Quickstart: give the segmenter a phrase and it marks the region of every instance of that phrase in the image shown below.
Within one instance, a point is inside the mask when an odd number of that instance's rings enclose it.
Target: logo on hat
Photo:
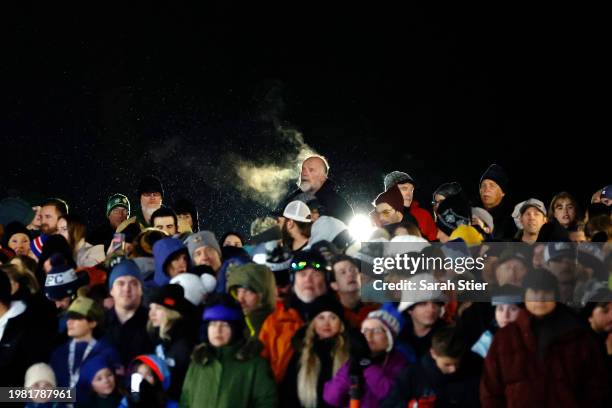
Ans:
[[[445,221],[450,224],[454,224],[456,219],[455,214],[451,212],[452,213],[446,213],[444,216]]]
[[[107,206],[107,217],[113,209],[117,207],[122,207],[126,209],[129,217],[130,211],[130,204],[128,198],[124,195],[119,193],[115,193],[108,199]]]
[[[62,285],[76,281],[78,278],[74,269],[72,268],[64,272],[58,273],[51,273],[46,276],[45,286],[49,287],[52,286],[57,286]]]

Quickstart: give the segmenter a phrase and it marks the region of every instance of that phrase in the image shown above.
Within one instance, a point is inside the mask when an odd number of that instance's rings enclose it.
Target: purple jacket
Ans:
[[[361,408],[376,408],[392,388],[399,373],[408,363],[404,356],[398,351],[394,349],[390,354],[384,365],[376,364],[372,364],[364,370],[364,379],[365,384],[361,400]],[[349,403],[349,391],[350,385],[348,361],[341,367],[333,378],[324,385],[324,400],[329,404],[336,407],[348,407]]]

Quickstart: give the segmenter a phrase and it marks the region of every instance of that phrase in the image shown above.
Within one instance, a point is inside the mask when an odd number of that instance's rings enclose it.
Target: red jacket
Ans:
[[[366,319],[367,315],[372,311],[378,310],[380,308],[380,304],[374,303],[361,303],[356,310],[347,309],[349,308],[343,306],[344,312],[344,319],[348,322],[350,327],[360,330],[362,322]]]
[[[606,394],[607,380],[604,359],[596,341],[586,329],[576,326],[560,332],[557,337],[551,340],[542,358],[538,352],[537,340],[531,327],[533,317],[523,309],[516,321],[499,330],[495,335],[486,358],[480,386],[482,408],[493,407],[601,407]],[[559,320],[568,321],[573,318],[568,311]]]
[[[432,216],[428,211],[420,207],[418,201],[413,200],[409,209],[412,216],[417,220],[418,226],[424,238],[429,241],[433,241],[437,239],[437,228]]]

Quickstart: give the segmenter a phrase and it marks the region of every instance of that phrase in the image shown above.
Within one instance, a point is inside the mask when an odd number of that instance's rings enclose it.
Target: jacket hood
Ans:
[[[139,268],[141,272],[142,278],[144,280],[151,278],[155,271],[155,262],[154,258],[150,257],[138,257],[132,259],[136,264]]]
[[[239,286],[249,287],[257,293],[261,295],[260,307],[265,308],[271,311],[274,309],[276,300],[276,286],[273,274],[267,266],[252,263],[241,265],[229,267],[226,288],[230,294],[234,295],[234,289]]]
[[[152,354],[146,355],[140,355],[134,358],[131,364],[130,371],[131,372],[137,363],[144,363],[150,368],[161,383],[164,391],[168,390],[170,386],[170,372],[167,364],[157,356]]]
[[[164,272],[164,267],[171,256],[180,251],[185,251],[189,259],[189,256],[186,246],[178,239],[167,237],[169,238],[164,238],[156,242],[153,247],[153,251],[155,263],[155,268],[154,281],[156,285],[161,286],[169,283],[170,277]],[[190,260],[188,260],[188,269],[189,269]]]

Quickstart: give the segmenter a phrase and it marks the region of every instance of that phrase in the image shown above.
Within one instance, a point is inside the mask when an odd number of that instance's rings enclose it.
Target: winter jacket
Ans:
[[[556,311],[541,319],[536,319],[525,310],[521,310],[516,321],[507,325],[496,333],[486,358],[480,386],[480,399],[483,407],[600,407],[606,393],[607,379],[600,347],[590,333],[576,322],[576,318],[566,309],[557,303]]]
[[[605,357],[605,364],[607,372],[608,384],[608,393],[606,397],[605,406],[612,406],[612,355],[608,353],[606,343],[607,337],[612,334],[606,332],[600,333],[591,330],[591,333],[594,337],[600,346],[600,350]]]
[[[158,337],[158,330],[153,336],[152,340],[155,345],[155,354],[161,359],[165,361],[169,368],[171,381],[168,393],[171,399],[179,401],[185,375],[190,363],[190,357],[196,343],[196,332],[185,320],[178,320],[168,332],[169,340],[164,340]]]
[[[247,267],[241,268],[239,273],[229,273],[226,287],[228,292],[234,296],[233,290],[239,286],[243,286],[248,287],[260,295],[261,298],[259,307],[244,317],[248,333],[248,338],[252,336],[257,337],[265,320],[275,309],[276,295],[276,286],[273,273],[266,266],[254,265],[251,267]]]
[[[93,245],[104,245],[104,252],[108,251],[109,245],[113,238],[116,229],[112,227],[108,221],[98,227],[89,234],[88,234],[85,240]]]
[[[142,280],[146,282],[147,281],[152,279],[154,275],[155,269],[155,261],[153,257],[137,257],[132,259],[137,265],[141,273]]]
[[[417,359],[417,360],[430,351],[432,335],[440,328],[446,326],[446,323],[440,319],[435,323],[431,329],[425,336],[419,337],[415,336],[412,320],[408,318],[398,337],[398,342],[402,343],[409,347],[413,352]]]
[[[117,315],[114,308],[107,311],[105,315],[105,340],[118,350],[123,365],[127,367],[133,358],[141,354],[147,354],[153,352],[153,345],[146,330],[146,326],[148,319],[148,314],[145,308],[139,307],[132,317],[122,324]]]
[[[262,356],[269,361],[277,383],[281,382],[294,352],[291,340],[297,331],[304,325],[304,321],[297,310],[289,307],[281,302],[278,302],[275,311],[267,317],[262,326],[259,335],[259,339],[263,345]]]
[[[166,285],[170,282],[170,277],[165,273],[164,266],[170,257],[177,252],[184,250],[187,254],[187,248],[180,240],[171,238],[163,238],[155,243],[153,248],[155,263],[154,283],[159,287]]]
[[[63,343],[66,339],[58,333],[58,310],[53,302],[47,298],[41,291],[32,294],[26,286],[22,286],[12,295],[13,300],[18,300],[22,301],[27,305],[26,314],[30,322],[29,328],[35,329],[36,337],[48,339],[44,344],[39,344],[36,350],[40,361],[47,361],[52,351],[58,346]]]
[[[517,228],[512,215],[513,208],[508,204],[509,202],[507,195],[498,206],[488,209],[487,210],[493,218],[494,223],[493,238],[495,240],[511,241],[516,234]],[[481,203],[482,208],[486,207]]]
[[[227,276],[229,273],[229,269],[235,266],[244,265],[242,264],[252,263],[251,257],[243,256],[233,256],[235,257],[230,257],[224,260],[216,276],[217,284],[215,290],[216,293],[227,293]]]
[[[352,208],[343,197],[340,196],[336,191],[336,187],[335,183],[328,179],[324,183],[320,189],[314,195],[321,206],[320,215],[327,215],[339,219],[348,225],[353,217],[354,213]],[[303,193],[299,188],[288,195],[286,199],[282,201],[277,211],[280,210],[281,215],[287,204],[295,199],[295,197]]]
[[[217,348],[205,343],[197,347],[193,354],[191,363],[184,381],[180,402],[180,407],[212,407],[217,408],[234,407],[277,407],[276,387],[267,361],[257,355],[258,348],[252,348],[253,342],[240,343]]]
[[[470,346],[477,342],[483,333],[483,332],[488,331],[494,332],[497,328],[495,321],[495,307],[489,303],[479,302],[474,302],[463,311],[461,315],[457,317],[457,325],[461,327],[465,344]]]
[[[452,374],[443,374],[439,369],[430,354],[422,356],[418,364],[411,364],[401,371],[393,388],[381,405],[381,408],[402,408],[407,407],[409,402],[413,400],[417,401],[421,398],[435,402],[435,407],[480,407],[478,393],[479,377],[461,369],[457,372]]]
[[[121,401],[122,397],[120,393],[116,389],[113,393],[105,397],[102,397],[92,392],[93,396],[92,394],[84,403],[78,405],[81,408],[114,408],[118,407]]]
[[[120,370],[122,366],[119,355],[115,349],[108,343],[100,338],[83,361],[83,356],[88,344],[87,342],[77,342],[75,348],[75,358],[74,363],[75,367],[84,367],[92,358],[97,357],[105,359],[114,370]],[[50,364],[55,374],[58,387],[70,387],[69,358],[69,347],[72,339],[55,350],[51,355]],[[77,402],[85,401],[89,396],[91,385],[79,380],[76,385],[76,396]]]
[[[367,316],[369,312],[376,310],[380,308],[380,304],[374,303],[367,303],[359,302],[356,308],[352,309],[343,306],[344,314],[344,319],[348,322],[349,326],[355,329],[360,329],[361,325],[363,321]]]
[[[106,256],[103,245],[93,245],[86,242],[83,238],[78,246],[78,249],[75,256],[77,267],[91,267],[97,265],[105,260]]]
[[[414,200],[410,204],[409,210],[410,214],[415,218],[418,224],[417,225],[423,236],[423,237],[429,241],[435,241],[437,238],[437,228],[432,216],[428,211],[420,207],[418,201]]]
[[[360,407],[367,408],[379,407],[381,402],[390,391],[396,380],[400,372],[407,364],[407,362],[403,355],[397,350],[392,350],[382,362],[371,364],[363,370],[364,383],[360,403]],[[330,405],[336,407],[349,407],[349,390],[351,386],[351,382],[349,376],[349,362],[346,362],[340,369],[332,379],[325,384],[324,389],[324,400]]]
[[[280,405],[284,407],[301,407],[302,405],[299,399],[298,392],[298,374],[300,370],[300,362],[303,350],[303,341],[307,326],[303,326],[297,333],[293,341],[294,347],[297,351],[293,356],[288,367],[284,378],[279,390]],[[335,337],[322,340],[318,339],[314,340],[313,345],[313,351],[319,359],[320,369],[316,385],[317,397],[317,408],[323,408],[331,407],[323,400],[323,391],[325,383],[333,378],[333,366],[334,362],[333,349],[339,339]]]
[[[40,352],[39,337],[33,324],[24,302],[20,301],[12,301],[9,308],[0,319],[0,382],[1,386],[6,386],[19,387],[23,386],[25,372],[30,365],[34,363],[41,357]]]

